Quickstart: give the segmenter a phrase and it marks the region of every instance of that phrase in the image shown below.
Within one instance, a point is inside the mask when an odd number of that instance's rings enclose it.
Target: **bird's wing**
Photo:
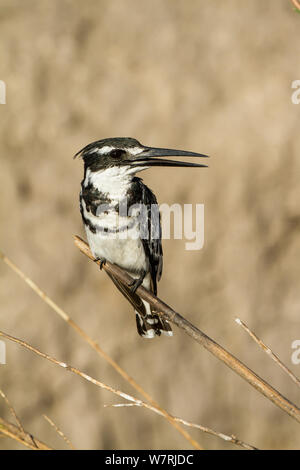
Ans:
[[[159,210],[156,197],[150,189],[141,182],[143,191],[142,192],[142,200],[147,209],[147,215],[143,222],[147,224],[145,233],[147,234],[147,237],[143,237],[142,240],[143,245],[146,256],[149,260],[149,267],[151,278],[152,289],[154,294],[157,295],[157,282],[161,279],[163,264],[163,255],[161,239],[161,222]]]
[[[118,289],[131,304],[134,308],[136,311],[140,313],[142,317],[146,317],[146,311],[145,306],[142,300],[137,294],[132,292],[130,288],[123,284],[116,278],[111,274],[106,271],[106,273],[114,283],[115,285]]]

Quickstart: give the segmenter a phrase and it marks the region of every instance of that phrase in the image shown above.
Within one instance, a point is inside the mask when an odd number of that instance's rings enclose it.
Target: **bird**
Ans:
[[[162,275],[163,259],[161,221],[158,203],[155,195],[136,174],[152,167],[204,167],[208,165],[167,159],[160,157],[208,157],[206,155],[188,151],[145,146],[132,137],[113,137],[95,141],[87,145],[76,153],[74,157],[82,158],[84,165],[84,171],[79,200],[82,219],[90,249],[96,261],[100,261],[100,270],[107,261],[125,269],[134,279],[129,286],[124,285],[115,277],[106,271],[109,276],[118,289],[131,304],[135,310],[137,331],[142,338],[150,339],[160,335],[173,336],[172,329],[168,321],[158,314],[149,303],[140,298],[136,291],[140,284],[157,296],[157,284]]]

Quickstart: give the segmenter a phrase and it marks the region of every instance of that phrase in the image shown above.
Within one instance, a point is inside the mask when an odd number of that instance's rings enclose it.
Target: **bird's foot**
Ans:
[[[129,288],[130,286],[132,292],[135,293],[138,287],[142,284],[146,274],[146,272],[143,272],[141,276],[138,278],[133,280],[129,285]]]
[[[100,266],[100,270],[102,270],[104,264],[105,266],[106,262],[106,259],[104,258],[98,257],[94,259],[94,262],[96,262],[100,261],[99,268]]]

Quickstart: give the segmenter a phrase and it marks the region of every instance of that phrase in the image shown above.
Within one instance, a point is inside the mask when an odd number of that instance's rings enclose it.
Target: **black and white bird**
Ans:
[[[84,162],[84,177],[81,183],[80,202],[80,209],[90,248],[95,258],[101,261],[100,268],[107,260],[126,270],[135,280],[131,287],[126,287],[114,277],[110,276],[114,283],[135,309],[138,334],[145,338],[152,338],[161,334],[172,336],[172,330],[168,322],[156,313],[151,306],[137,295],[136,290],[140,284],[157,295],[157,283],[162,276],[163,256],[161,238],[161,226],[157,200],[153,192],[143,183],[142,179],[135,176],[138,172],[155,166],[166,167],[203,167],[207,165],[157,158],[170,156],[193,157],[207,157],[198,153],[160,148],[148,147],[141,144],[135,139],[126,137],[101,139],[88,145],[79,151],[74,158],[80,156]]]

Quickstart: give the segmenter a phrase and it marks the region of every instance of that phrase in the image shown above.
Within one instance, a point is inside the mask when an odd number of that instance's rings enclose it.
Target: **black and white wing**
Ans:
[[[151,278],[151,289],[156,296],[157,294],[157,282],[161,279],[163,264],[163,255],[161,237],[162,239],[161,221],[158,204],[155,196],[151,190],[140,181],[142,189],[142,201],[146,209],[142,224],[145,226],[140,228],[142,233],[145,228],[145,237],[142,236],[142,241],[145,253],[149,261],[149,270]],[[158,314],[152,306],[150,308],[151,314],[147,315],[146,319],[143,319],[137,314],[137,327],[138,331],[141,336],[147,336],[149,325],[148,327],[147,322],[153,330],[155,335],[159,335],[162,333],[168,336],[173,336],[172,329],[168,321]]]
[[[161,220],[157,200],[153,192],[140,180],[139,183],[141,185],[142,193],[141,199],[146,210],[142,222],[143,226],[141,229],[142,234],[146,234],[141,238],[146,256],[149,261],[149,268],[152,284],[152,289],[154,294],[157,295],[157,282],[161,279],[163,264],[163,255],[161,239],[162,238],[161,227]]]

